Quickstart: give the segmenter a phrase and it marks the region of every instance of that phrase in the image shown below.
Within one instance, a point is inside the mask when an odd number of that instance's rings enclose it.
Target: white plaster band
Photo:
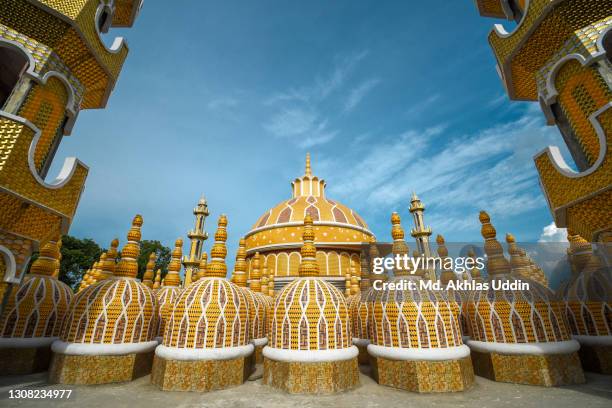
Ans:
[[[169,360],[193,361],[200,360],[229,360],[248,356],[253,353],[255,347],[251,344],[240,346],[216,348],[202,348],[198,349],[192,348],[183,348],[171,347],[160,345],[155,349],[156,356]]]
[[[612,335],[600,336],[576,335],[572,335],[572,338],[576,340],[581,344],[589,346],[612,346]]]
[[[358,348],[354,346],[351,346],[347,348],[323,350],[298,350],[280,349],[267,346],[263,350],[264,357],[277,361],[288,362],[301,362],[305,363],[328,362],[348,360],[358,356],[359,352]]]
[[[142,342],[136,343],[110,344],[75,343],[72,343],[56,340],[51,347],[53,352],[61,354],[74,355],[123,355],[135,353],[142,353],[151,351],[158,345],[157,341]]]
[[[470,356],[470,348],[465,345],[443,348],[412,348],[388,347],[371,344],[368,347],[368,352],[371,356],[395,360],[437,361],[461,359]]]
[[[352,338],[352,343],[356,346],[366,347],[370,344],[370,340],[366,339],[354,338]]]
[[[265,338],[252,339],[251,342],[254,346],[264,346],[268,344],[268,340],[267,337],[263,337]]]
[[[467,343],[472,350],[480,352],[489,352],[503,354],[511,354],[515,355],[520,354],[542,355],[557,354],[567,354],[577,351],[580,347],[579,343],[575,340],[571,340],[556,342],[513,343],[485,342],[473,340],[469,340]]]
[[[49,346],[59,338],[57,337],[43,337],[21,338],[14,337],[12,338],[0,338],[0,348],[35,348]]]

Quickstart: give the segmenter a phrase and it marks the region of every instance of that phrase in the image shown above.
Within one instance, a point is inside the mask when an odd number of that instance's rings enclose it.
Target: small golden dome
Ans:
[[[62,329],[61,339],[66,342],[79,343],[110,344],[131,343],[150,341],[154,333],[155,319],[154,314],[155,302],[152,291],[139,281],[129,278],[136,278],[138,267],[136,260],[140,252],[140,229],[142,225],[142,217],[137,215],[132,222],[132,226],[128,234],[128,241],[122,251],[122,257],[116,268],[115,275],[126,279],[105,279],[89,286],[78,293],[71,304],[69,316]]]
[[[350,325],[348,309],[344,296],[337,288],[322,279],[318,279],[318,266],[316,262],[316,248],[313,243],[312,224],[312,218],[307,215],[304,220],[303,233],[302,260],[299,268],[301,277],[286,285],[276,298],[271,323],[270,344],[272,348],[291,350],[321,350],[346,348],[351,346]]]
[[[64,319],[73,296],[71,288],[53,276],[56,266],[59,262],[60,252],[60,246],[59,235],[44,244],[40,251],[40,256],[33,262],[29,273],[25,275],[22,283],[12,291],[0,317],[0,338],[54,338],[58,336]]]
[[[247,299],[243,289],[225,279],[216,277],[206,277],[195,282],[183,291],[175,302],[167,322],[167,328],[164,333],[162,345],[169,347],[202,349],[203,348],[217,348],[243,346],[249,343]]]

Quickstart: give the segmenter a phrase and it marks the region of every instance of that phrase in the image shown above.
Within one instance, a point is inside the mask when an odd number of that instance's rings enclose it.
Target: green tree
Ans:
[[[149,256],[154,251],[157,257],[156,261],[155,270],[161,269],[162,273],[162,278],[166,275],[171,257],[171,250],[159,241],[155,240],[141,240],[141,248],[140,255],[138,258],[138,278],[142,279],[148,262]]]
[[[62,236],[62,244],[61,251],[62,257],[60,265],[60,270],[59,279],[75,289],[80,282],[86,270],[92,267],[93,263],[98,260],[103,250],[94,240],[87,238],[81,239],[67,235]]]

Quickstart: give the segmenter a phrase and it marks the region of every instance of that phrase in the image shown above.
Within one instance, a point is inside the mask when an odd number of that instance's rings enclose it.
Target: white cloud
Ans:
[[[328,109],[323,110],[320,105],[335,91],[343,86],[349,75],[355,68],[359,62],[367,56],[368,50],[358,52],[342,57],[338,57],[334,67],[330,74],[324,78],[316,78],[311,84],[298,88],[292,88],[285,92],[275,94],[263,104],[275,109],[268,121],[264,125],[264,129],[276,137],[290,139],[299,147],[305,148],[330,142],[338,135],[339,131],[329,125],[333,112]],[[352,109],[360,102],[367,92],[377,84],[378,80],[372,79],[363,83],[351,92],[345,106],[348,110]]]
[[[422,113],[428,109],[437,102],[440,98],[440,94],[432,94],[424,100],[414,105],[407,110],[406,115],[409,117],[413,117],[418,115]]]
[[[500,124],[471,135],[455,136],[451,139],[436,137],[447,130],[443,125],[421,131],[410,130],[398,136],[373,138],[368,151],[350,152],[345,158],[335,158],[330,169],[339,181],[331,185],[330,192],[342,199],[357,195],[363,197],[362,207],[380,208],[383,212],[407,205],[412,190],[416,191],[429,206],[433,206],[440,217],[431,219],[442,225],[446,231],[460,231],[470,225],[476,228],[478,211],[482,209],[499,218],[510,217],[545,206],[537,181],[537,173],[533,165],[532,157],[535,152],[549,144],[559,144],[560,139],[555,129],[544,125],[541,113],[529,108],[519,119],[511,123]],[[466,214],[476,214],[466,221]]]
[[[351,90],[345,104],[344,108],[344,112],[349,112],[353,110],[371,90],[375,87],[380,83],[380,79],[372,78],[374,79],[369,79],[363,82],[359,85]]]
[[[568,242],[567,237],[567,228],[558,228],[553,221],[550,224],[544,227],[539,239],[538,242]]]

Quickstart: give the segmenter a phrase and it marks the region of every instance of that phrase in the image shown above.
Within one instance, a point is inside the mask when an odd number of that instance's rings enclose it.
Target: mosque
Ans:
[[[543,271],[509,233],[503,246],[488,212],[478,214],[487,268],[456,273],[452,268],[395,268],[381,275],[373,273],[374,258],[392,255],[434,256],[432,229],[425,225],[425,205],[414,193],[406,210],[412,217],[413,251],[407,241],[400,211],[390,214],[389,237],[375,237],[365,220],[352,209],[325,195],[326,181],[314,175],[309,154],[303,174],[291,182],[291,197],[262,214],[239,242],[233,271],[227,271],[227,240],[232,216],[219,215],[210,251],[206,252],[208,204],[203,197],[194,208],[195,226],[188,232],[189,248],[185,254],[183,238],[176,239],[167,275],[155,270],[155,256],[150,256],[142,281],[137,276],[144,217],[133,217],[121,248],[117,238],[84,275],[76,292],[58,280],[62,237],[69,230],[89,169],[77,159],[69,160],[58,181],[48,184],[44,178],[62,137],[70,133],[79,109],[104,108],[129,50],[121,39],[108,48],[99,36],[111,27],[131,27],[142,0],[5,1],[0,15],[0,237],[0,374],[23,374],[46,371],[49,383],[90,385],[126,382],[149,375],[151,383],[162,391],[203,392],[238,387],[260,371],[263,385],[281,392],[304,394],[336,393],[358,388],[363,367],[379,385],[417,393],[461,392],[471,388],[477,375],[501,382],[549,387],[585,383],[584,370],[612,375],[612,288],[605,248],[589,242],[608,242],[611,237],[605,203],[610,193],[609,123],[610,87],[609,32],[612,17],[601,15],[604,7],[580,7],[569,13],[566,2],[497,0],[475,2],[482,15],[511,17],[521,22],[514,37],[496,31],[491,38],[509,94],[516,99],[539,99],[552,121],[560,126],[582,171],[570,176],[553,152],[537,155],[535,161],[557,225],[568,225],[570,278],[554,293]],[[530,289],[431,290],[423,287],[375,290],[374,281],[415,282],[434,281],[529,283]],[[544,54],[552,60],[524,65],[521,61],[545,38],[537,30],[560,21],[567,23],[561,31],[568,37],[550,39]],[[436,253],[443,258],[449,254],[443,235],[435,237]],[[40,254],[27,269],[32,253]]]

